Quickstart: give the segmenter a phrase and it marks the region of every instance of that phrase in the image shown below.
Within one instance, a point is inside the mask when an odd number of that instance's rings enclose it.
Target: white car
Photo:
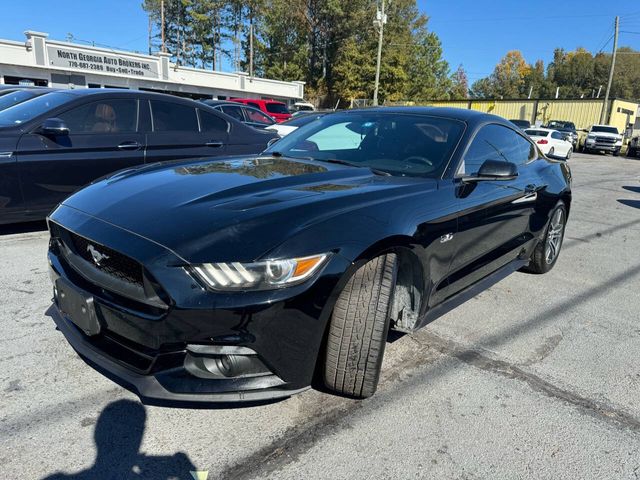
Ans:
[[[525,132],[538,146],[544,155],[563,158],[568,160],[573,152],[573,144],[569,141],[565,140],[565,135],[559,131],[545,128],[530,128],[525,130]]]

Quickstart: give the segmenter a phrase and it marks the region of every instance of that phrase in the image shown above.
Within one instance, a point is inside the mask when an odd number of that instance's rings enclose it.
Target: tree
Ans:
[[[459,65],[457,70],[452,74],[451,79],[450,99],[455,100],[467,99],[469,95],[469,89],[468,78],[466,73],[462,65]]]

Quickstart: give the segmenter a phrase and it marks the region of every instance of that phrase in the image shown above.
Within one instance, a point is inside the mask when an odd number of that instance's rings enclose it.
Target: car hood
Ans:
[[[65,200],[63,204],[144,237],[169,249],[188,262],[239,261],[254,261],[300,231],[315,223],[357,208],[409,194],[415,179],[375,175],[370,169],[278,157],[232,157],[232,158],[168,164],[154,164],[120,172],[96,182]],[[437,181],[420,179],[419,183],[424,193],[425,182],[435,188]]]

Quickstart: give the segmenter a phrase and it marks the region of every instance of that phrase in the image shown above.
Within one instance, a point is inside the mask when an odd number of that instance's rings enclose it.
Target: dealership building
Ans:
[[[233,97],[275,99],[290,104],[304,97],[304,82],[297,81],[289,82],[253,77],[243,72],[230,73],[179,66],[170,62],[169,55],[164,53],[149,55],[83,45],[49,39],[47,33],[26,30],[24,42],[0,39],[0,84],[16,84],[46,86],[60,88],[124,88],[175,94],[195,98],[227,99]]]

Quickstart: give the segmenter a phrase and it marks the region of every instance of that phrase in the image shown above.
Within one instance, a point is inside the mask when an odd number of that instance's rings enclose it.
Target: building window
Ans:
[[[49,85],[47,80],[31,78],[24,77],[4,76],[4,83],[8,85],[21,85],[38,86],[45,87]]]

